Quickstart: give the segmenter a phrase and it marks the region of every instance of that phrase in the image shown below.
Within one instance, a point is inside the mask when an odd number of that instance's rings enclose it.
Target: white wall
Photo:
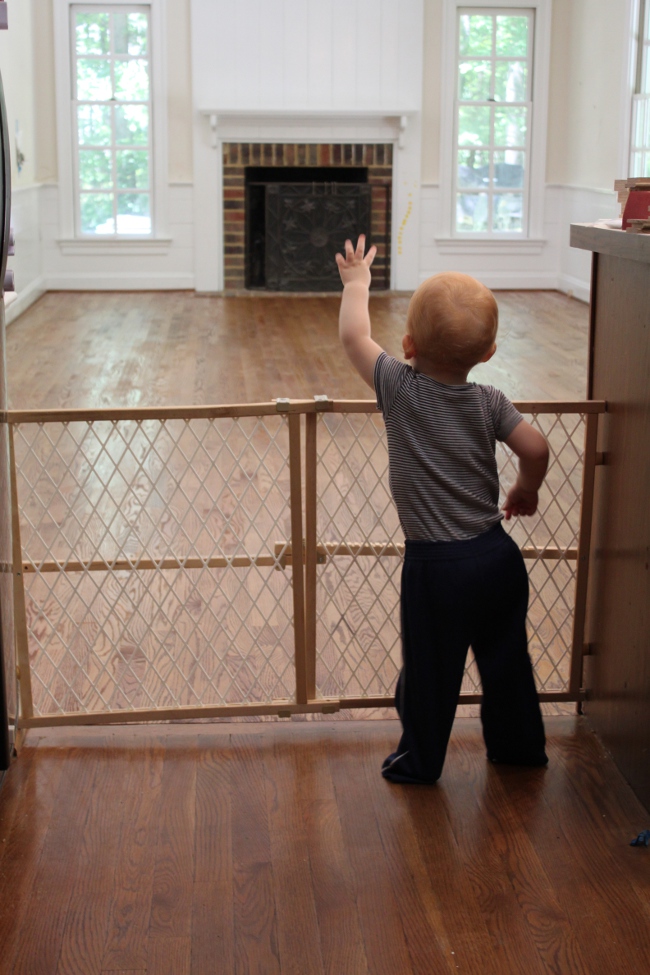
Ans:
[[[11,154],[12,210],[11,223],[14,229],[16,241],[15,255],[9,258],[8,266],[14,270],[17,298],[9,308],[6,317],[9,322],[42,293],[45,285],[41,275],[37,165],[35,130],[35,91],[32,4],[28,2],[8,4],[9,29],[0,33],[0,61],[7,111]],[[17,145],[25,157],[19,172],[17,165]]]
[[[543,246],[517,254],[441,253],[434,245],[444,187],[439,186],[442,0],[264,0],[167,0],[168,159],[170,192],[170,247],[162,276],[168,286],[193,287],[197,282],[197,261],[215,262],[213,254],[193,254],[196,200],[204,204],[194,185],[195,171],[218,170],[207,120],[197,118],[198,107],[309,109],[313,111],[402,107],[409,101],[420,114],[422,133],[419,161],[405,172],[402,201],[395,206],[397,228],[409,211],[406,201],[411,192],[410,230],[418,236],[407,256],[416,280],[448,266],[459,267],[496,284],[497,280],[513,286],[560,287],[586,298],[589,278],[589,255],[568,248],[569,221],[586,222],[617,214],[612,180],[624,175],[630,64],[629,13],[633,0],[553,0],[551,68]],[[57,243],[57,158],[52,8],[58,0],[11,0],[9,31],[0,33],[0,66],[7,91],[12,139],[16,117],[21,121],[26,159],[22,173],[14,173],[14,215],[20,237],[13,262],[22,299],[29,300],[44,287],[154,287],[161,279],[160,260],[133,254],[131,258],[62,253]]]
[[[393,223],[394,244],[391,263],[394,288],[411,289],[418,284],[419,249],[423,0],[417,0],[313,0],[191,0],[194,122],[195,260],[197,291],[213,291],[222,288],[221,198],[221,145],[222,141],[311,142],[394,142]],[[399,118],[408,116],[408,126],[399,139]],[[208,112],[212,114],[213,131],[209,127]]]

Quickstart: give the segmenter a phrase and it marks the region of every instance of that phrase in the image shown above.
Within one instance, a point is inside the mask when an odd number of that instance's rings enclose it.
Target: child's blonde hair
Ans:
[[[408,309],[406,328],[414,343],[416,355],[447,366],[469,368],[477,364],[495,343],[498,325],[498,307],[492,292],[478,281],[467,275],[454,272],[443,272],[429,278],[421,284],[412,297]]]

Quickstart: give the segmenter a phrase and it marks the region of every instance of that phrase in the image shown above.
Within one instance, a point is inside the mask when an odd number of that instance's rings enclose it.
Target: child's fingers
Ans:
[[[377,248],[374,244],[368,252],[363,262],[369,267],[370,267],[377,253]]]
[[[354,256],[354,251],[352,243],[349,239],[345,241],[345,260],[349,261],[353,260]]]
[[[360,234],[358,238],[356,252],[355,256],[359,259],[362,260],[364,256],[365,244],[366,238],[364,234]]]

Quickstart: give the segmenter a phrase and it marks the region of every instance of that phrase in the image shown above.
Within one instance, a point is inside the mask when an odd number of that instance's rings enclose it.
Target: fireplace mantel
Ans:
[[[391,289],[412,290],[419,284],[419,251],[420,241],[419,214],[421,147],[421,111],[405,101],[406,107],[375,108],[308,108],[220,107],[206,98],[194,111],[194,244],[196,289],[200,292],[221,292],[225,282],[223,178],[223,147],[233,143],[361,145],[392,144],[398,151],[393,153],[391,224]]]
[[[346,142],[395,141],[399,149],[403,148],[406,129],[410,118],[416,114],[415,109],[361,109],[341,110],[234,108],[201,108],[198,113],[209,122],[212,148],[217,148],[220,140],[225,141],[237,139],[275,142],[286,141],[297,141],[308,142],[337,141]]]

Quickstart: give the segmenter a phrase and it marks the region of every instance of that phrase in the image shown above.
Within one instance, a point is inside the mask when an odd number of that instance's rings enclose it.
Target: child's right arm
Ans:
[[[360,234],[355,251],[350,240],[345,241],[345,256],[337,253],[336,260],[344,287],[341,302],[339,318],[339,335],[346,354],[365,382],[374,390],[374,370],[377,359],[383,350],[371,337],[371,327],[368,307],[371,276],[370,267],[376,253],[376,247],[372,246],[364,258],[365,236]]]
[[[538,491],[543,481],[548,467],[549,453],[548,445],[544,437],[528,423],[522,419],[504,442],[519,457],[519,471],[516,483],[508,492],[503,507],[506,521],[513,516],[534,514],[538,504]]]

